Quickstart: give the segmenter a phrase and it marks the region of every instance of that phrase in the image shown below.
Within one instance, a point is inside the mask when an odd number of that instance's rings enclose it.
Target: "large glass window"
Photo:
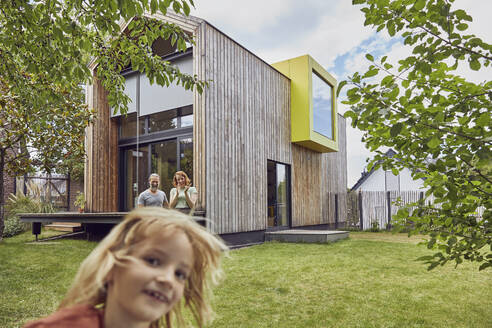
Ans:
[[[326,82],[313,71],[312,75],[313,111],[313,130],[333,140],[333,112],[332,99],[333,87]]]
[[[176,139],[172,139],[152,144],[151,147],[151,172],[159,174],[161,182],[161,188],[166,194],[169,199],[170,191],[173,188],[172,181],[174,174],[177,170],[177,160],[176,156],[177,152],[177,143]]]
[[[178,127],[178,114],[177,110],[170,110],[150,115],[149,116],[149,133],[167,130],[174,129]]]
[[[131,113],[133,114],[128,114],[120,117],[120,138],[128,138],[135,137],[137,133],[136,134],[137,128],[137,114],[135,113]],[[138,124],[139,129],[139,133],[140,135],[144,134],[145,130],[145,118],[140,118]]]
[[[169,110],[145,116],[141,116],[138,123],[139,129],[139,135],[141,136],[162,131],[170,130],[193,126],[193,106],[186,106],[186,107]],[[136,137],[137,121],[137,113],[132,113],[120,117],[120,139],[132,138]]]

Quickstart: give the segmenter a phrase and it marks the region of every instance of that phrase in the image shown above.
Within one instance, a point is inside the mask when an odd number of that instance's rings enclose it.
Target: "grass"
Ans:
[[[430,252],[424,247],[416,244],[421,238],[410,239],[400,234],[351,232],[351,239],[329,244],[288,244],[271,242],[256,246],[232,251],[224,266],[226,278],[220,287],[215,290],[214,306],[217,316],[211,327],[492,327],[492,270],[479,272],[476,263],[465,263],[456,269],[450,265],[427,272],[425,265],[414,260]],[[53,244],[41,245],[25,244],[33,237],[26,234],[6,240],[0,246],[0,327],[18,327],[28,320],[45,315],[54,310],[68,287],[81,260],[88,254],[96,244],[78,240],[64,240]]]
[[[96,245],[96,243],[79,240],[61,240],[33,243],[34,237],[30,232],[6,239],[0,244],[0,327],[20,327],[26,322],[46,315],[56,309],[60,301],[69,287],[81,261],[85,258]],[[39,238],[46,238],[60,233],[52,231],[43,231]]]

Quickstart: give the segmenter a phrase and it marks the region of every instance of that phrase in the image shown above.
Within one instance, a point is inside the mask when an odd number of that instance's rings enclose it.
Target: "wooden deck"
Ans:
[[[316,230],[312,230],[292,229],[289,230],[283,230],[279,231],[265,232],[265,241],[297,242],[312,243],[320,243],[333,242],[350,237],[349,236],[349,231]]]
[[[115,225],[122,221],[125,216],[128,212],[113,212],[91,213],[67,212],[59,212],[55,213],[22,213],[18,215],[21,222],[32,223],[32,232],[36,237],[36,241],[40,233],[42,224],[50,224],[54,222],[61,224],[81,224],[87,234],[91,233],[92,234],[97,233],[98,229],[97,226],[100,225],[103,229],[99,230],[108,230],[103,228],[102,226]],[[205,211],[195,211],[192,218],[198,223],[206,227]]]

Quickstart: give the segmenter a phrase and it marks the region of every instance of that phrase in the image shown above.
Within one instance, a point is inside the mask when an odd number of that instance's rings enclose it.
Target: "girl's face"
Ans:
[[[178,230],[173,233],[164,235],[156,233],[143,241],[134,245],[131,254],[135,258],[125,262],[125,266],[116,265],[109,274],[105,318],[105,323],[110,326],[106,319],[116,318],[124,326],[140,326],[147,327],[152,322],[158,319],[170,311],[182,297],[186,282],[191,272],[193,265],[193,250],[188,238],[184,232]]]
[[[186,181],[185,177],[181,175],[177,175],[176,177],[177,185],[180,187],[184,187],[186,183]]]

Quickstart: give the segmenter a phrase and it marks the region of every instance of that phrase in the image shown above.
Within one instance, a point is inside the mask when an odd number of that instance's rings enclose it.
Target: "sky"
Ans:
[[[195,10],[190,14],[203,18],[250,51],[269,63],[273,63],[306,54],[310,55],[340,82],[357,71],[364,71],[370,64],[365,57],[365,53],[372,53],[375,58],[386,55],[390,58],[404,58],[410,54],[409,47],[404,46],[399,38],[390,38],[386,32],[378,33],[370,27],[363,27],[364,18],[359,6],[353,6],[351,0],[199,0],[195,0]],[[492,40],[492,24],[489,19],[492,8],[492,0],[456,0],[453,7],[465,9],[474,19],[467,32],[475,34],[490,44]],[[366,164],[366,159],[373,155],[361,143],[362,132],[351,127],[347,120],[347,155],[348,187],[352,187],[359,178]],[[492,72],[490,67],[477,73],[464,68],[461,72],[477,82],[489,80]],[[338,112],[343,114],[347,108],[341,103],[342,95],[338,101]]]

